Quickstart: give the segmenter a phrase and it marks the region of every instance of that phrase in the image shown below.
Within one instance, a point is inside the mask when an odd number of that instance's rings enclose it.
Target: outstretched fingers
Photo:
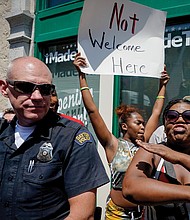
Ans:
[[[80,52],[76,54],[75,59],[73,63],[76,67],[80,68],[81,67],[86,67],[87,66],[86,59],[85,58],[81,56]]]
[[[162,144],[155,144],[143,142],[140,140],[136,140],[136,142],[138,146],[143,148],[145,150],[151,153],[157,154],[157,155],[170,162],[175,164],[178,163],[178,152],[177,152]]]

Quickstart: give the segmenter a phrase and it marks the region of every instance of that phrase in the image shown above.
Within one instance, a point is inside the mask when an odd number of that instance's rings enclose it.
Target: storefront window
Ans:
[[[47,8],[53,7],[58,5],[72,1],[74,0],[47,0]]]
[[[174,98],[181,98],[187,95],[190,95],[190,60],[189,56],[190,52],[190,23],[183,24],[173,25],[167,26],[165,32],[165,63],[167,67],[167,70],[170,76],[170,80],[167,86],[166,100],[165,103]],[[125,103],[130,105],[134,105],[143,110],[145,119],[146,119],[150,116],[155,99],[157,94],[159,83],[159,79],[142,77],[121,77],[121,98],[120,102]]]
[[[134,77],[122,76],[121,79],[121,101],[119,102],[134,106],[141,109],[144,117],[146,119],[150,116],[153,104],[154,104],[155,99],[158,89],[158,84],[159,80],[154,78],[140,77]]]
[[[169,73],[171,77],[170,82],[168,86],[168,95],[169,99],[176,98],[182,98],[187,95],[190,95],[190,56],[189,58],[190,50],[190,22],[185,24],[171,25],[166,27],[165,36],[165,42],[166,62],[167,68]]]
[[[86,126],[92,131],[92,127],[90,122],[86,111],[83,105],[79,84],[78,74],[73,64],[74,58],[77,52],[76,38],[68,41],[65,40],[61,42],[55,42],[50,44],[46,44],[43,48],[43,60],[50,69],[52,73],[53,78],[53,82],[56,86],[56,90],[58,95],[59,101],[59,105],[58,112],[60,112],[74,117],[83,121]],[[95,75],[88,75],[87,78],[90,90],[94,98],[96,104],[98,107],[99,99],[99,76]]]

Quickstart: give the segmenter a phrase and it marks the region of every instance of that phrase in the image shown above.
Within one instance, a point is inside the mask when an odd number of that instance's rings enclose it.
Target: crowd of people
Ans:
[[[105,219],[109,220],[120,219],[141,219],[142,215],[142,208],[135,204],[128,201],[123,197],[122,192],[122,182],[126,171],[134,155],[138,149],[138,146],[136,144],[136,139],[148,141],[153,131],[157,128],[164,103],[164,97],[165,95],[167,82],[169,81],[169,76],[165,70],[163,70],[159,89],[157,98],[153,107],[152,114],[149,119],[147,123],[145,129],[145,122],[139,109],[123,104],[119,106],[116,110],[119,120],[119,124],[122,135],[119,139],[112,134],[107,127],[98,110],[93,100],[93,98],[89,90],[85,74],[82,72],[80,67],[85,67],[87,64],[84,58],[80,56],[80,52],[76,56],[74,63],[79,73],[79,81],[82,94],[82,98],[86,109],[89,115],[93,128],[98,139],[103,147],[105,151],[108,163],[110,167],[111,173],[111,185],[112,187],[109,195],[107,199],[107,204],[106,208]]]
[[[167,84],[170,78],[164,66],[161,75],[160,84],[151,115],[147,122],[143,119],[141,110],[126,103],[120,105],[116,109],[121,137],[116,137],[110,132],[97,107],[90,92],[85,74],[81,69],[87,65],[86,60],[78,53],[73,63],[79,74],[79,84],[83,102],[98,140],[104,149],[111,173],[111,177],[108,177],[96,147],[95,139],[81,121],[73,118],[57,111],[59,103],[55,87],[52,82],[52,75],[48,67],[39,59],[32,57],[22,57],[12,60],[8,67],[6,79],[0,80],[0,86],[2,95],[7,98],[12,105],[12,109],[6,109],[1,119],[0,134],[0,156],[1,160],[0,171],[1,182],[0,189],[0,205],[1,219],[5,220],[20,219],[59,220],[63,219],[70,220],[100,220],[95,214],[97,189],[111,181],[111,187],[109,195],[105,198],[106,204],[105,217],[103,214],[102,219],[111,220],[190,220],[190,192],[189,188],[190,180],[189,174],[190,168],[189,149],[190,135],[190,100],[186,98],[173,100],[163,109]],[[163,115],[163,125],[159,128],[159,121],[163,110]]]

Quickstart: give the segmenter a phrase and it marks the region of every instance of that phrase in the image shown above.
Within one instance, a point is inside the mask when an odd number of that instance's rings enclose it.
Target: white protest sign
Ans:
[[[158,10],[136,3],[126,0],[85,0],[80,23],[78,35],[78,49],[82,56],[85,57],[89,67],[83,69],[83,72],[91,74],[112,74],[117,75],[140,76],[160,78],[160,74],[164,67],[164,35],[166,16],[166,12]]]

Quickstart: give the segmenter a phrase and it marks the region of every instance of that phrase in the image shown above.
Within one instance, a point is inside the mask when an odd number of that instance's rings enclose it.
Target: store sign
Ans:
[[[59,102],[58,112],[63,113],[78,119],[82,121],[88,128],[90,122],[85,107],[84,107],[79,86],[78,72],[73,64],[77,50],[76,44],[76,40],[72,40],[75,42],[64,42],[56,44],[51,45],[44,47],[43,58],[44,63],[48,66],[51,71],[53,79],[53,83],[55,84],[58,96]],[[99,85],[99,81],[93,80],[93,84],[91,79],[89,77],[88,84],[89,82],[90,91],[96,103],[98,103],[99,95],[98,97]],[[91,125],[90,128],[92,131]]]
[[[190,30],[186,30],[182,31],[181,29],[177,31],[179,32],[177,34],[175,31],[175,35],[171,29],[171,32],[167,33],[166,34],[165,39],[164,37],[165,43],[165,48],[172,48],[170,47],[178,48],[184,46],[188,47],[189,45],[190,47]]]
[[[153,9],[149,7],[133,2],[126,0],[117,0],[119,1],[111,0],[85,0],[78,33],[78,49],[87,60],[89,66],[83,70],[86,73],[123,75],[134,76],[140,76],[155,77],[159,78],[164,65],[164,31],[165,27],[166,13],[162,11]]]
[[[64,53],[56,51],[54,52],[55,51],[51,51],[45,55],[45,63],[48,64],[56,63],[67,62],[74,61],[75,56],[77,52],[75,51],[77,50],[71,51],[71,49],[67,49]]]

